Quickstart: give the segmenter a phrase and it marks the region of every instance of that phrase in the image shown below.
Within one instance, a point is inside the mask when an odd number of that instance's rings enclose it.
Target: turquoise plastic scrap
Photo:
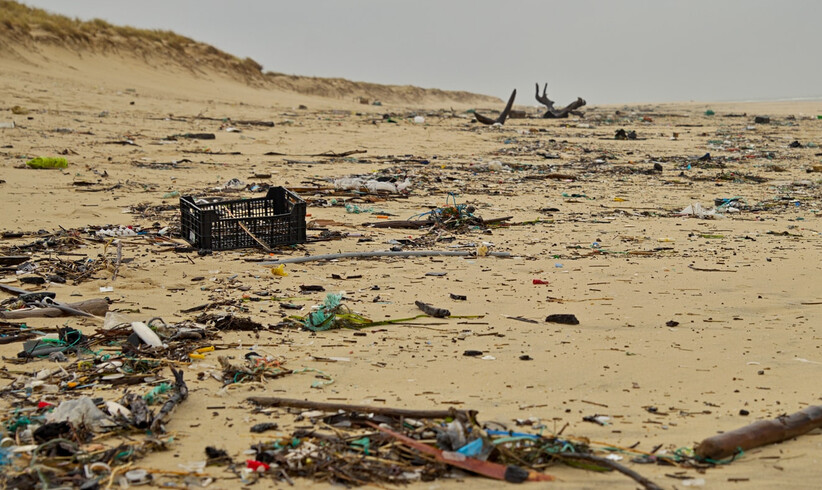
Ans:
[[[339,306],[342,298],[342,294],[334,293],[329,293],[326,297],[324,302],[324,306],[329,309],[333,309]]]
[[[33,422],[28,417],[22,416],[9,422],[6,427],[8,431],[12,433],[16,432],[18,428],[28,426]]]
[[[473,457],[477,455],[482,451],[483,445],[483,441],[481,438],[477,438],[458,449],[457,452],[464,455],[469,457]]]
[[[163,383],[153,388],[147,395],[142,396],[148,405],[154,404],[158,397],[162,394],[167,392],[171,387],[171,385],[167,383]]]
[[[349,443],[353,446],[359,446],[363,448],[365,455],[370,455],[369,448],[370,450],[370,438],[366,436],[360,439],[354,440]]]
[[[330,329],[334,326],[334,322],[335,310],[340,304],[342,298],[342,294],[329,293],[324,302],[316,311],[309,313],[305,319],[305,327],[313,331],[324,331]]]

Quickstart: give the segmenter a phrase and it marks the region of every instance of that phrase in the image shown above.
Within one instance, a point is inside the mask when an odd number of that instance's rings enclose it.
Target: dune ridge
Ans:
[[[310,77],[265,71],[262,65],[249,57],[241,58],[210,45],[166,30],[155,30],[113,25],[101,19],[86,21],[52,13],[8,0],[1,0],[0,8],[0,57],[21,62],[31,62],[32,54],[38,54],[49,48],[60,48],[80,57],[88,54],[125,58],[144,62],[155,69],[181,68],[197,78],[214,74],[230,78],[252,87],[282,90],[305,95],[360,101],[364,103],[382,102],[399,103],[429,103],[471,105],[500,103],[499,98],[463,91],[452,91],[403,85],[387,85],[348,80],[341,78]]]

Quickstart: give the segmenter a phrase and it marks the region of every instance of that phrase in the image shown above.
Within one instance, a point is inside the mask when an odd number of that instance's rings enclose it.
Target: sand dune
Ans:
[[[112,25],[100,20],[80,21],[34,9],[9,1],[4,1],[0,7],[0,24],[4,25],[0,33],[0,57],[38,67],[38,61],[59,60],[64,63],[71,59],[70,69],[84,71],[90,68],[85,61],[91,56],[111,65],[111,74],[120,69],[120,63],[135,67],[142,65],[157,72],[160,77],[183,72],[197,79],[216,77],[234,80],[250,86],[324,97],[346,101],[379,102],[396,104],[411,103],[422,106],[455,104],[459,107],[498,104],[499,98],[465,92],[358,82],[337,78],[306,77],[263,71],[260,64],[249,58],[239,58],[209,45],[166,31],[147,30]],[[100,79],[110,78],[101,73],[95,73],[89,78]]]

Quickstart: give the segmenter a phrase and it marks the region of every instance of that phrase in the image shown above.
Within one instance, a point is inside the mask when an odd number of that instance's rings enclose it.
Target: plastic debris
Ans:
[[[68,167],[68,163],[66,159],[62,157],[37,157],[32,159],[27,162],[27,166],[34,169],[43,169],[66,168]]]

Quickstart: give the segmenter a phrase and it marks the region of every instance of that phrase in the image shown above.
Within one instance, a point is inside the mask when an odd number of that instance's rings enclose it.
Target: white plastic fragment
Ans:
[[[124,226],[113,228],[106,228],[98,230],[95,234],[98,238],[110,237],[119,236],[137,236],[137,232],[132,228]]]
[[[121,416],[127,419],[130,419],[132,415],[130,410],[122,405],[116,402],[112,401],[106,401],[106,408],[108,412],[111,416],[116,417]]]
[[[85,396],[77,399],[63,401],[59,406],[46,416],[47,422],[58,422],[67,421],[75,425],[83,424],[95,431],[112,424],[107,417],[101,410],[97,408],[91,398]]]
[[[334,187],[338,190],[358,190],[365,188],[371,193],[383,192],[396,193],[405,191],[411,187],[411,182],[407,179],[399,183],[386,182],[375,180],[365,180],[361,178],[342,178],[334,180]]]
[[[134,332],[139,336],[141,340],[147,344],[152,347],[158,347],[162,346],[162,342],[158,335],[148,327],[145,323],[141,322],[132,322],[131,325]]]

